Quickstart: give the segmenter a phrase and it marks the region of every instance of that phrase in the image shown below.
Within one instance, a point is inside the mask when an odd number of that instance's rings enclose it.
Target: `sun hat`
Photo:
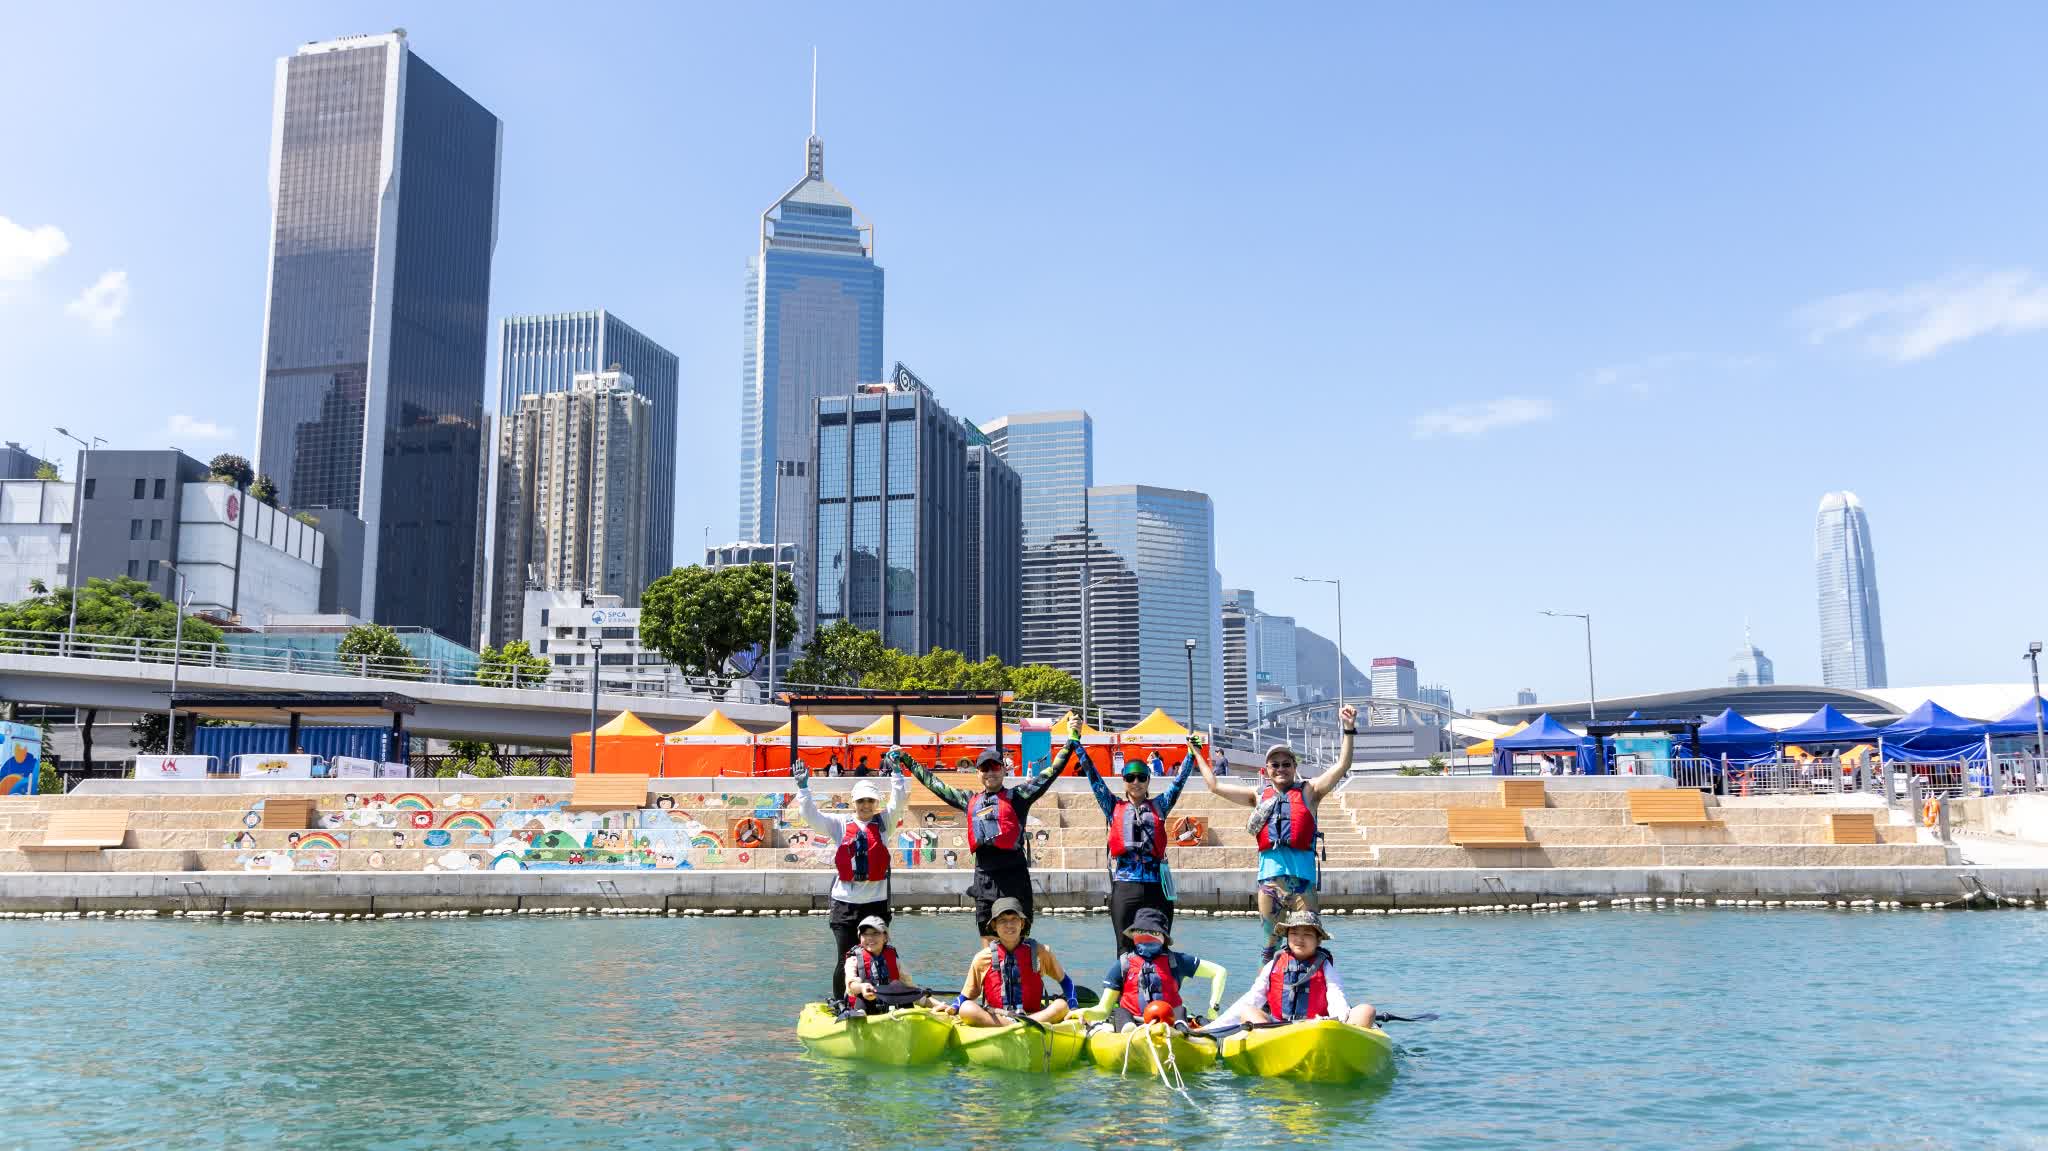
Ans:
[[[991,906],[988,918],[991,925],[1004,914],[1015,913],[1022,918],[1029,919],[1024,910],[1021,901],[1013,897],[1004,897],[995,900]]]
[[[1299,909],[1290,913],[1276,925],[1276,935],[1283,936],[1292,928],[1303,927],[1313,929],[1323,941],[1327,941],[1331,938],[1316,912],[1305,909]]]
[[[851,792],[851,799],[856,802],[863,799],[880,801],[882,797],[879,788],[873,783],[864,779],[854,785]]]
[[[1144,907],[1137,910],[1130,926],[1125,929],[1124,935],[1128,937],[1140,933],[1161,936],[1170,946],[1171,938],[1164,914],[1158,908]]]

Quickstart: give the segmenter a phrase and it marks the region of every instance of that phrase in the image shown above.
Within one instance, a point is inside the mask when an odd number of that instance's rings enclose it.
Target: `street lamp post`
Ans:
[[[770,546],[771,586],[770,609],[765,650],[768,662],[767,701],[772,702],[775,694],[776,676],[776,640],[779,604],[780,541],[779,536],[779,482],[782,477],[784,464],[778,458],[771,486],[771,537]]]
[[[1338,635],[1337,639],[1338,655],[1336,672],[1337,700],[1340,713],[1346,702],[1344,680],[1345,656],[1342,589],[1341,579],[1324,579],[1296,576],[1295,580],[1300,582],[1330,584],[1336,588]]]
[[[1584,623],[1586,640],[1589,693],[1589,722],[1597,719],[1596,692],[1594,685],[1594,670],[1590,620],[1590,613],[1563,612],[1544,610],[1539,614],[1554,617],[1579,619]]]
[[[174,564],[165,564],[176,578],[177,597],[174,604],[177,615],[174,628],[174,639],[169,698],[167,702],[167,729],[165,747],[165,755],[177,755],[175,743],[176,725],[175,699],[178,688],[182,646],[182,624],[193,595],[183,572]]]
[[[71,507],[72,531],[71,557],[67,582],[70,602],[68,624],[62,653],[68,656],[75,642],[79,585],[78,568],[86,478],[90,453],[96,445],[106,443],[101,437],[93,436],[90,443],[62,427],[55,427],[57,433],[80,444],[85,450],[80,456],[80,465]]]
[[[591,681],[589,771],[594,775],[597,769],[597,737],[599,698],[599,685],[602,645],[601,628],[598,634],[591,639]]]
[[[2043,642],[2034,641],[2029,644],[2025,657],[2032,666],[2032,683],[2035,701],[2037,741],[2033,749],[2030,776],[2032,787],[2039,789],[2042,770],[2041,761],[2044,749],[2048,749],[2048,738],[2044,738],[2044,723],[2039,671],[2039,658],[2043,650]]]
[[[1194,659],[1198,642],[1192,638],[1184,641],[1187,658],[1188,680],[1188,696],[1189,708],[1188,729],[1191,734],[1196,730]]]

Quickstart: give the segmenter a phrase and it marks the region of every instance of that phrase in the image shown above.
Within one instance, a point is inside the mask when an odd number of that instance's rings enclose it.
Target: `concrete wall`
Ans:
[[[2048,794],[2024,794],[1969,798],[1950,803],[1951,820],[1956,827],[2048,845]]]

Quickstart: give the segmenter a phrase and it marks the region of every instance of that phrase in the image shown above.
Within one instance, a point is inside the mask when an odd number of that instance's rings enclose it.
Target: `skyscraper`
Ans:
[[[646,492],[653,470],[653,402],[622,372],[578,373],[568,391],[527,392],[502,424],[499,448],[497,523],[491,634],[497,645],[523,638],[526,590],[575,591],[619,597],[625,607],[636,607],[648,581]]]
[[[967,544],[967,614],[970,637],[964,654],[975,661],[994,655],[1013,666],[1020,662],[1021,484],[1014,470],[997,455],[984,434],[970,423],[962,421],[969,440],[966,454]]]
[[[1246,728],[1260,716],[1257,698],[1259,643],[1259,622],[1251,591],[1241,589],[1224,589],[1221,608],[1220,627],[1222,650],[1223,705],[1222,723],[1230,728]]]
[[[495,243],[501,125],[494,115],[412,53],[402,31],[307,44],[277,63],[270,169],[273,212],[259,394],[257,467],[274,478],[281,503],[300,508],[339,508],[365,522],[363,606],[379,623],[425,626],[447,637],[467,638],[472,625],[491,259]]]
[[[1880,688],[1888,686],[1873,549],[1868,522],[1862,504],[1852,491],[1826,493],[1819,506],[1815,538],[1815,556],[1820,624],[1822,679],[1825,686],[1851,688]]]
[[[1081,609],[1084,584],[1109,572],[1087,574],[1088,491],[1092,483],[1092,420],[1084,410],[1013,414],[981,425],[996,453],[1017,473],[1022,489],[1021,656],[1023,663],[1051,665],[1079,678],[1083,674]]]
[[[1371,665],[1372,696],[1381,699],[1419,700],[1417,671],[1413,661],[1405,657],[1375,657]],[[1381,725],[1397,724],[1403,722],[1403,710],[1398,708],[1375,706],[1370,709],[1370,723]]]
[[[674,564],[673,543],[676,492],[675,449],[680,416],[678,359],[675,354],[604,309],[592,311],[506,317],[501,330],[499,411],[503,419],[515,414],[523,396],[568,390],[578,374],[618,370],[651,402],[652,464],[648,476],[645,512],[646,571],[642,587],[668,573]]]
[[[801,603],[812,604],[807,578],[814,569],[814,482],[808,473],[817,400],[826,396],[844,396],[860,384],[882,381],[884,274],[874,261],[873,228],[826,178],[814,116],[806,148],[806,175],[761,214],[758,252],[749,261],[746,282],[742,376],[738,529],[741,540],[791,542],[799,544],[798,591]]]
[[[1743,645],[1731,659],[1731,668],[1728,682],[1729,686],[1753,686],[1770,685],[1775,682],[1773,662],[1752,642],[1749,629],[1746,625]]]
[[[1087,490],[1091,576],[1105,583],[1091,595],[1091,686],[1110,723],[1128,725],[1157,707],[1185,721],[1188,708],[1188,657],[1184,642],[1195,639],[1194,671],[1195,723],[1207,726],[1222,723],[1220,589],[1214,573],[1214,507],[1205,493],[1140,485],[1093,486]]]

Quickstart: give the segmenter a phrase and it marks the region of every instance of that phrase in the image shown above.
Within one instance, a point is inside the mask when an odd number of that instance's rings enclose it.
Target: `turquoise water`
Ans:
[[[1397,1010],[1442,1012],[1437,1023],[1389,1026],[1403,1046],[1397,1078],[1378,1091],[1313,1088],[1213,1074],[1191,1080],[1194,1108],[1155,1082],[1082,1069],[1050,1081],[959,1067],[900,1072],[838,1064],[805,1055],[793,1039],[793,1016],[819,986],[829,938],[822,918],[741,919],[524,917],[347,923],[155,921],[0,922],[0,1079],[7,1091],[0,1147],[984,1147],[1384,1145],[1414,1147],[1995,1147],[2048,1145],[2048,914],[1685,910],[1470,917],[1335,918],[1333,947],[1352,993]],[[955,983],[974,944],[967,916],[903,916],[896,935],[907,965],[925,983]],[[1186,921],[1177,943],[1231,967],[1236,992],[1255,966],[1252,920]],[[1093,982],[1108,959],[1105,918],[1047,918],[1036,933]]]

